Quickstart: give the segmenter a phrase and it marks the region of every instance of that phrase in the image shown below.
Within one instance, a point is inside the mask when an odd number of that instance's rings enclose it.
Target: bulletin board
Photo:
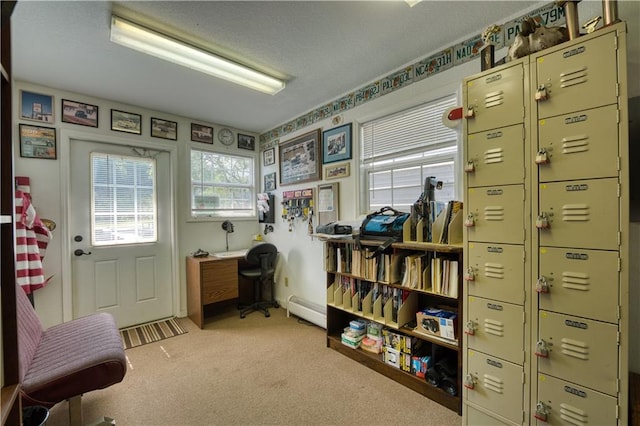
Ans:
[[[318,219],[319,225],[322,225],[338,221],[339,219],[339,183],[333,183],[331,184],[324,184],[318,185]]]

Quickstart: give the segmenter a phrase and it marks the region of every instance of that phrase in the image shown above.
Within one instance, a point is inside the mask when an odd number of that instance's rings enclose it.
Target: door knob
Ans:
[[[81,249],[77,249],[74,251],[74,255],[77,256],[87,255],[91,255],[91,252],[85,252],[85,251]]]

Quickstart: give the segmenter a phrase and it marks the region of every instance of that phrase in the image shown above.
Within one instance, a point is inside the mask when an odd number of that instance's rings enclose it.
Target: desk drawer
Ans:
[[[233,299],[238,297],[238,281],[237,260],[233,259],[222,260],[204,263],[201,270],[202,276],[202,303],[205,304]]]

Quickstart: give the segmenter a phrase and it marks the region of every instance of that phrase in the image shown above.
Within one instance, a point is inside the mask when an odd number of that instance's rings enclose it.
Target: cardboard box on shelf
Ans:
[[[416,313],[417,327],[418,331],[428,334],[446,338],[452,340],[456,340],[457,314],[458,313],[442,309],[432,308],[427,308],[422,311]]]

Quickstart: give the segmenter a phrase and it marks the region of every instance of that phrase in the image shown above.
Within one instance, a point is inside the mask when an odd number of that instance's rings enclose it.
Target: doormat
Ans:
[[[187,333],[187,330],[181,326],[177,318],[170,318],[172,319],[162,320],[119,330],[121,335],[125,349],[128,349],[139,346]]]

